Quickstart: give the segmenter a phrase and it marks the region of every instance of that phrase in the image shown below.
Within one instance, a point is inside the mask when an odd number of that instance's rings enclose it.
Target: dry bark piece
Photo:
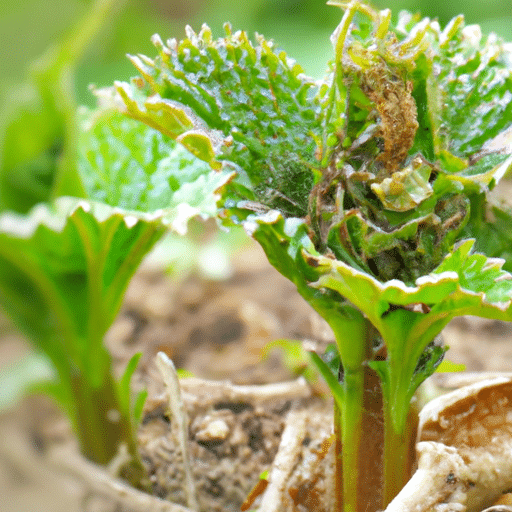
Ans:
[[[297,457],[300,452],[302,443],[306,434],[306,426],[308,411],[303,410],[301,411],[291,411],[287,417],[286,426],[282,435],[279,450],[273,463],[272,469],[269,475],[269,484],[262,498],[260,509],[269,512],[279,512],[286,497],[288,480],[297,461]]]
[[[512,512],[512,491],[510,490],[505,494],[504,494],[495,502],[493,506],[506,506],[510,507]]]
[[[295,512],[305,510],[324,512],[330,510],[335,498],[335,460],[333,447],[332,422],[332,409],[314,408],[293,410],[287,415],[285,428],[281,437],[279,448],[272,465],[268,478],[269,483],[255,509],[261,512]]]
[[[188,507],[195,512],[199,510],[193,478],[189,451],[188,446],[188,435],[189,423],[185,406],[182,399],[180,385],[177,373],[173,363],[164,352],[158,352],[156,362],[168,391],[169,397],[169,404],[172,415],[179,426],[178,431],[179,443],[183,461],[185,476],[187,503]]]
[[[235,402],[246,402],[255,404],[259,404],[272,400],[289,400],[312,397],[312,390],[303,376],[293,381],[261,385],[236,385],[226,381],[220,382],[191,377],[180,380],[180,385],[183,392],[187,399],[194,402],[201,400],[201,406],[213,405],[218,402],[224,401]]]
[[[512,465],[509,460],[512,452],[512,377],[499,377],[463,387],[429,402],[421,411],[417,448],[418,456],[418,469],[409,482],[387,508],[385,512],[431,512],[479,512],[493,504],[501,495],[512,487]]]
[[[429,378],[426,382],[433,384],[437,388],[440,393],[444,393],[466,386],[474,384],[478,382],[492,380],[499,377],[508,378],[512,378],[512,372],[458,372],[454,373],[436,373]]]

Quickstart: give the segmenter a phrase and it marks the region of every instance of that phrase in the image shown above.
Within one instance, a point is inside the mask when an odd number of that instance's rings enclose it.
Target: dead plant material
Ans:
[[[201,403],[201,406],[213,405],[218,402],[222,401],[259,404],[271,400],[287,400],[304,398],[308,398],[312,396],[312,390],[303,376],[293,381],[261,385],[236,385],[226,381],[222,382],[212,381],[196,378],[191,378],[181,379],[180,384],[181,388],[188,400],[197,401],[197,397],[200,396],[205,400],[209,403]]]
[[[362,77],[362,90],[374,103],[380,118],[380,135],[384,141],[384,151],[379,155],[378,160],[383,163],[387,171],[391,172],[397,170],[400,163],[404,161],[413,143],[418,127],[416,103],[412,95],[412,83],[392,74],[384,64],[371,67]]]
[[[251,491],[241,507],[241,511],[244,512],[250,509],[256,498],[264,492],[268,485],[268,479],[261,478]]]
[[[300,452],[302,443],[306,435],[306,427],[308,412],[304,410],[300,411],[293,411],[288,414],[286,421],[286,425],[282,435],[278,452],[274,460],[273,466],[269,476],[269,484],[263,496],[259,509],[268,512],[280,512],[283,508],[283,503],[287,502],[287,487],[288,481],[296,463]]]
[[[175,366],[165,353],[159,352],[156,359],[156,363],[161,373],[169,395],[169,404],[171,413],[175,421],[178,425],[178,434],[180,449],[183,461],[185,477],[185,488],[187,499],[187,504],[190,509],[197,512],[199,509],[192,472],[188,441],[189,421],[187,416],[186,409],[182,399],[180,385]]]
[[[417,446],[418,460],[418,469],[404,488],[388,507],[385,512],[403,512],[413,510],[417,512],[478,512],[493,505],[502,494],[512,488],[512,467],[510,460],[512,449],[512,377],[498,377],[463,387],[433,400],[424,407],[420,414],[419,442]]]

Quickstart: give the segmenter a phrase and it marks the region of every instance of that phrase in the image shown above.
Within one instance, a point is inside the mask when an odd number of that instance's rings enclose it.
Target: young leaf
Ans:
[[[52,359],[58,370],[65,372],[69,365],[75,365],[87,373],[93,382],[103,373],[107,358],[104,354],[102,338],[117,313],[128,282],[143,257],[165,231],[159,219],[142,214],[129,216],[103,205],[61,198],[52,209],[42,205],[33,210],[27,217],[6,213],[0,217],[0,302],[21,329]]]
[[[130,374],[134,368],[135,359],[130,365],[121,384],[121,394],[112,374],[111,358],[103,343],[103,337],[118,312],[125,289],[141,260],[167,229],[156,215],[128,213],[102,204],[61,197],[53,206],[39,205],[26,216],[7,213],[0,215],[0,303],[18,326],[52,362],[58,376],[58,385],[53,387],[77,434],[83,455],[98,463],[106,464],[117,454],[120,444],[125,442],[132,457],[130,464],[134,484],[140,485],[143,469],[138,458],[127,388]],[[118,411],[119,418],[113,422],[109,411]]]
[[[136,429],[140,424],[142,419],[143,409],[146,400],[148,395],[148,390],[141,390],[137,395],[134,402],[132,416],[133,414],[133,425]]]
[[[79,148],[79,168],[88,198],[128,210],[150,213],[154,212],[161,217],[163,222],[180,233],[185,233],[188,219],[197,215],[208,217],[216,214],[220,188],[231,180],[234,172],[227,170],[216,172],[171,139],[154,129],[124,116],[111,108],[94,111],[81,110],[81,134]]]
[[[123,410],[124,414],[128,416],[132,415],[131,400],[131,380],[141,357],[143,353],[135,353],[131,358],[128,363],[118,384],[119,388],[119,398],[120,406]]]
[[[312,362],[316,367],[323,377],[328,385],[337,403],[341,407],[343,403],[344,394],[344,390],[342,386],[339,382],[337,376],[333,374],[329,366],[319,355],[314,352],[310,352],[310,357]]]
[[[160,54],[153,60],[142,56],[130,58],[148,84],[140,89],[136,80],[133,84],[116,83],[116,88],[124,102],[129,115],[159,129],[167,135],[186,143],[187,148],[216,169],[219,161],[226,161],[247,175],[261,203],[273,207],[279,205],[287,211],[303,215],[307,209],[307,196],[313,184],[314,177],[311,170],[317,166],[315,155],[315,138],[320,137],[320,126],[314,101],[315,86],[313,80],[304,75],[301,68],[281,51],[275,50],[273,44],[259,36],[256,46],[251,43],[244,32],[232,33],[230,27],[226,26],[226,37],[213,41],[209,27],[204,26],[198,35],[189,29],[185,41],[170,40],[166,46],[157,36],[152,39]],[[180,123],[174,121],[178,114],[184,121]]]
[[[308,352],[304,347],[301,341],[286,339],[277,339],[265,345],[262,356],[263,359],[267,359],[270,353],[277,349],[281,354],[284,366],[290,371],[297,375],[302,375],[311,384],[316,383],[318,376],[314,369],[310,367],[309,362]]]
[[[426,165],[419,159],[413,161],[411,165],[398,172],[393,173],[392,177],[386,178],[380,183],[375,183],[371,185],[371,189],[379,198],[383,204],[384,208],[395,211],[407,211],[416,207],[422,202],[433,194],[433,190],[429,182],[432,168],[428,165]]]

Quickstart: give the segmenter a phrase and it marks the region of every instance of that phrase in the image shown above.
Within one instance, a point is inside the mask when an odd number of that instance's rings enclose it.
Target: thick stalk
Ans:
[[[338,500],[336,512],[374,512],[383,509],[384,462],[383,458],[384,428],[381,387],[377,374],[365,365],[360,375],[350,379],[353,384],[361,385],[354,395],[352,402],[359,400],[358,404],[344,407],[345,415],[351,415],[358,409],[357,420],[342,421],[343,411],[335,406],[335,429],[337,441],[336,452],[338,457],[336,461],[337,493]],[[350,448],[344,450],[344,446]]]
[[[383,498],[384,466],[383,462],[384,450],[384,426],[382,392],[379,376],[370,368],[366,365],[364,371],[363,420],[362,436],[359,457],[360,476],[357,491],[360,501],[360,510],[365,512],[383,510]]]
[[[363,368],[359,371],[350,371],[345,373],[343,385],[345,391],[344,398],[340,413],[339,424],[341,428],[342,450],[341,456],[342,462],[342,498],[343,506],[341,510],[345,512],[356,512],[361,509],[358,506],[359,498],[357,490],[359,482],[361,478],[360,471],[359,459],[361,451],[361,445],[363,422],[363,409],[364,377]]]
[[[374,339],[377,333],[368,321],[361,316],[354,315],[350,321],[345,323],[342,329],[336,329],[337,342],[343,365],[343,375],[341,382],[343,389],[343,399],[336,405],[334,426],[336,437],[336,483],[337,495],[336,512],[373,512],[382,508],[383,485],[383,433],[382,394],[380,383],[377,374],[366,364],[373,356]]]
[[[384,439],[384,506],[387,506],[401,490],[410,478],[414,469],[416,436],[418,423],[418,409],[412,404],[407,415],[407,418],[403,426],[397,431],[394,425],[392,414],[392,404],[385,402],[384,407],[385,428]]]
[[[82,454],[88,459],[101,465],[106,465],[119,453],[122,445],[126,446],[131,459],[123,469],[123,476],[135,487],[145,489],[144,477],[145,472],[137,451],[136,438],[130,419],[120,410],[117,392],[117,386],[110,372],[106,373],[100,387],[92,387],[90,382],[80,374],[74,376],[72,380],[73,389],[72,391],[76,406],[76,422],[75,427]]]
[[[77,421],[76,428],[80,445],[81,451],[86,458],[101,465],[106,465],[117,454],[120,439],[125,438],[125,425],[116,406],[114,390],[108,381],[104,381],[100,387],[91,387],[90,382],[80,374],[73,377],[73,390],[77,411]]]
[[[418,357],[408,357],[407,352],[402,350],[401,357],[394,351],[389,351],[387,355],[388,377],[384,379],[383,407],[385,428],[384,441],[384,505],[389,504],[404,486],[412,475],[415,458],[415,446],[418,422],[418,411],[414,399],[411,401],[410,389],[414,366],[407,365],[406,361],[416,361]],[[391,346],[399,344],[388,341]]]
[[[343,490],[344,486],[343,479],[342,440],[342,433],[343,431],[341,417],[341,411],[336,401],[334,402],[334,423],[335,445],[335,495],[336,499],[335,508],[335,512],[343,512]]]

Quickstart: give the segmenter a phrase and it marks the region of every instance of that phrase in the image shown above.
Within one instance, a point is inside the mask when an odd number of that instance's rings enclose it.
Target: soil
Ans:
[[[185,506],[181,473],[175,470],[181,456],[175,440],[176,428],[169,414],[161,376],[155,363],[155,355],[162,350],[174,361],[176,367],[186,369],[199,378],[221,381],[228,380],[237,385],[276,383],[296,379],[297,375],[283,364],[282,354],[275,351],[262,361],[262,352],[269,341],[283,338],[315,341],[322,345],[332,341],[329,329],[300,297],[292,284],[270,267],[259,247],[251,244],[235,256],[233,276],[225,281],[207,281],[194,274],[180,282],[169,279],[161,268],[146,263],[131,282],[121,314],[107,335],[107,342],[113,354],[116,371],[120,372],[134,352],[142,352],[143,356],[135,381],[135,388],[147,387],[150,395],[140,433],[141,449],[150,473],[155,494]],[[289,414],[315,408],[307,421],[297,457],[303,461],[320,452],[319,447],[329,434],[327,419],[321,427],[311,419],[328,417],[331,404],[321,398],[323,388],[319,383],[310,395],[256,402],[224,399],[220,397],[187,402],[191,457],[201,510],[230,512],[238,510],[263,471],[268,469],[277,451]],[[0,512],[69,512],[107,510],[122,510],[90,494],[77,479],[58,471],[46,459],[49,446],[73,444],[67,423],[49,400],[31,396],[0,416]],[[461,318],[452,322],[444,331],[444,340],[450,347],[446,357],[453,362],[465,364],[468,371],[509,371],[512,367],[512,325],[471,318]],[[4,318],[0,318],[0,367],[14,360],[30,348]],[[300,467],[289,477],[300,491]]]

